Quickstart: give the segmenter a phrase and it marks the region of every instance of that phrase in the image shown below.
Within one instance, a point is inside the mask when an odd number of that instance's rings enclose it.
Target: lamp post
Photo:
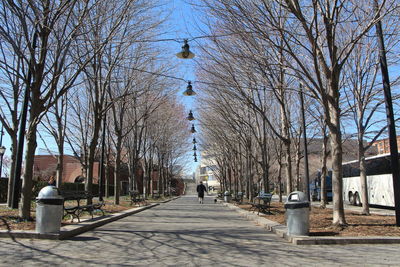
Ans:
[[[0,146],[0,179],[2,176],[2,171],[3,157],[5,153],[6,149],[4,146]]]

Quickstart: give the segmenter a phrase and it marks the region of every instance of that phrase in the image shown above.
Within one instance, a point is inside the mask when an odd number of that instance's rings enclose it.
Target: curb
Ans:
[[[127,210],[107,216],[90,219],[82,220],[79,224],[69,225],[60,228],[60,233],[50,234],[40,234],[34,231],[14,230],[15,231],[4,230],[0,230],[0,238],[13,238],[11,239],[19,238],[42,239],[56,240],[60,240],[67,239],[98,227],[106,224],[148,209],[152,208],[161,204],[180,198],[180,196],[176,196],[176,197],[148,205]]]
[[[134,214],[159,205],[159,203],[155,203],[153,204],[136,208],[124,211],[125,212],[116,213],[107,218],[99,218],[99,220],[94,222],[92,220],[88,220],[80,223],[77,225],[62,227],[59,236],[58,234],[60,240],[66,239],[75,236],[93,229],[106,224]]]
[[[43,239],[58,240],[66,239],[80,234],[98,227],[106,224],[134,214],[156,206],[160,205],[160,203],[154,203],[154,204],[149,205],[126,210],[122,212],[109,215],[102,217],[98,217],[93,219],[81,220],[80,224],[68,225],[61,228],[60,233],[52,234],[40,234],[33,231],[16,230],[12,231],[4,230],[0,230],[0,238],[5,238],[5,237],[14,239],[17,238]],[[161,203],[165,203],[174,199],[171,199]]]
[[[252,212],[247,211],[240,208],[230,203],[226,203],[222,202],[222,205],[234,210],[247,219],[253,221],[257,224],[265,228],[269,231],[274,233],[281,238],[285,239],[287,241],[296,245],[337,245],[360,244],[400,244],[400,237],[375,236],[361,237],[326,237],[304,236],[291,236],[287,235],[287,227],[278,223],[259,216]]]

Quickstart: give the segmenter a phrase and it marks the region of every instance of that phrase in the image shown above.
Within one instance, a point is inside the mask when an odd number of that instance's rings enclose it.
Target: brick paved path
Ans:
[[[297,246],[290,244],[239,216],[234,212],[219,204],[214,204],[212,198],[206,198],[205,204],[201,205],[197,203],[197,199],[193,196],[182,198],[125,218],[88,232],[69,240],[55,241],[46,240],[6,239],[0,239],[0,266],[48,266],[52,265],[87,266],[103,265],[120,266],[252,266],[329,266],[336,265],[367,266],[371,265],[380,266],[387,264],[400,266],[400,245]]]

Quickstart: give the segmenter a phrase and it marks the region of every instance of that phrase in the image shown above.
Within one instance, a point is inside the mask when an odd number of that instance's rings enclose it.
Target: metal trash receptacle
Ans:
[[[309,211],[310,203],[307,198],[306,194],[300,191],[295,191],[290,193],[284,206],[286,210],[285,216],[286,218],[286,223],[288,231],[288,235],[309,235]]]
[[[225,191],[224,194],[224,201],[226,202],[230,202],[231,200],[231,193],[229,191]]]
[[[60,233],[61,222],[63,215],[63,198],[58,191],[57,187],[53,186],[46,186],[40,191],[36,200],[36,232],[40,234],[56,233]]]

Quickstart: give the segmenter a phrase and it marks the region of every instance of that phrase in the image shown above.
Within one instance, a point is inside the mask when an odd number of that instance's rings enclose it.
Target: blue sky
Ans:
[[[204,35],[198,30],[198,27],[203,28],[199,20],[199,15],[195,9],[186,1],[182,0],[173,0],[168,2],[167,9],[173,12],[168,23],[171,30],[167,38],[182,39],[190,39],[196,36]],[[193,60],[185,59],[185,60],[176,58],[179,64],[179,73],[183,79],[192,81],[196,80],[195,73],[195,64]],[[195,118],[196,116],[196,96],[183,96],[182,93],[188,84],[182,84],[182,91],[181,89],[177,96],[184,104],[187,111],[193,110]],[[191,145],[188,154],[191,163],[189,167],[189,171],[194,172],[198,164],[193,161],[193,153]],[[189,42],[191,51],[196,54],[196,42]],[[183,44],[173,43],[176,48],[177,52],[179,52],[182,45]],[[200,161],[200,154],[198,150],[197,153],[198,161]],[[199,135],[199,127],[196,127],[197,131],[196,135]],[[196,84],[194,83],[193,88],[196,92]],[[196,121],[194,121],[195,125]]]

